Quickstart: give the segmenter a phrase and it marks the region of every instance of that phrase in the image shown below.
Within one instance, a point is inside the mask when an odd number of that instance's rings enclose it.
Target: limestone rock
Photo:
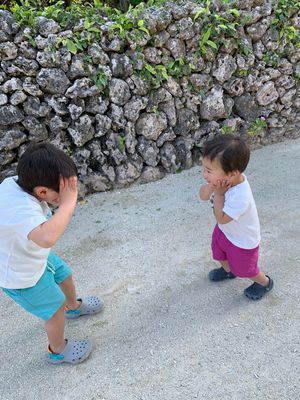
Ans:
[[[21,56],[18,56],[18,57],[11,61],[3,61],[1,62],[1,66],[5,72],[9,75],[14,76],[36,76],[39,67],[38,63],[34,60],[31,60]]]
[[[217,82],[223,83],[229,80],[236,70],[237,69],[237,65],[234,59],[231,55],[227,54],[218,57],[215,68],[214,69],[212,73],[212,75],[219,81]]]
[[[116,54],[111,57],[111,69],[113,77],[117,78],[124,79],[130,76],[133,72],[133,68],[129,58],[125,55]]]
[[[140,183],[144,184],[147,183],[151,182],[156,181],[163,178],[165,175],[161,168],[156,167],[146,166],[143,171],[140,178]]]
[[[0,61],[7,60],[12,60],[16,58],[18,53],[18,49],[16,45],[14,43],[8,42],[4,42],[6,43],[0,43]]]
[[[269,82],[265,83],[258,91],[256,95],[257,100],[259,104],[264,106],[269,104],[277,100],[279,96],[279,95],[275,87],[274,82]]]
[[[145,109],[145,108],[147,104],[147,99],[142,97],[134,96],[131,100],[126,103],[124,107],[124,115],[127,119],[131,121],[135,121],[139,118],[140,112],[141,110]]]
[[[109,88],[109,94],[110,100],[114,103],[118,105],[123,105],[129,100],[131,96],[130,91],[128,84],[124,81],[123,80],[114,78],[110,83]]]
[[[24,119],[24,115],[22,111],[17,107],[12,105],[2,105],[4,106],[0,106],[0,125],[13,125],[11,124],[17,123],[23,120]]]
[[[8,103],[8,96],[5,94],[0,92],[0,106],[2,106]]]
[[[42,68],[38,74],[36,79],[39,85],[46,93],[57,94],[64,94],[70,83],[70,82],[65,73],[61,69],[53,68],[52,69]]]
[[[200,107],[200,112],[201,118],[207,120],[211,120],[219,118],[228,118],[232,110],[234,102],[231,98],[226,98],[223,94],[223,89],[219,86],[217,86],[212,89],[210,93],[203,101]]]
[[[54,34],[58,33],[61,29],[59,25],[54,20],[45,18],[40,16],[36,18],[37,26],[39,32],[42,36],[47,37],[50,35],[48,34]]]
[[[10,103],[15,106],[21,104],[27,99],[27,95],[22,91],[17,91],[13,93],[10,98]]]
[[[95,131],[92,123],[92,119],[87,115],[82,115],[77,123],[76,121],[75,124],[68,128],[68,131],[72,138],[76,146],[80,147],[82,146],[94,137]]]
[[[136,123],[136,133],[139,135],[143,135],[146,139],[151,140],[156,140],[159,136],[167,127],[167,119],[164,113],[142,113]]]
[[[234,110],[237,114],[238,115],[245,120],[251,122],[253,121],[261,115],[261,107],[259,107],[255,101],[255,99],[248,93],[247,93],[235,98],[234,103]]]
[[[31,139],[38,142],[42,141],[47,140],[48,136],[47,128],[46,128],[45,124],[41,123],[38,119],[32,116],[27,116],[22,122],[22,124],[30,134]]]
[[[9,129],[4,128],[6,129],[0,127],[0,152],[5,151],[16,149],[23,143],[27,140],[27,136],[24,132],[22,127],[18,125],[16,125],[16,126]]]
[[[157,166],[159,160],[158,159],[159,150],[155,143],[152,141],[146,139],[143,136],[139,137],[138,142],[137,149],[139,153],[143,158],[146,164],[153,167]]]
[[[85,98],[100,95],[100,88],[99,88],[95,85],[93,85],[91,79],[87,78],[83,78],[81,79],[77,79],[72,86],[71,86],[67,89],[65,93],[66,97],[73,99],[78,98]]]

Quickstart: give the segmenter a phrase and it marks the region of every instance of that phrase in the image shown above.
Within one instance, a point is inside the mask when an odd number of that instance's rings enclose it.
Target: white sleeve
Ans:
[[[47,220],[40,205],[40,204],[31,202],[17,209],[13,219],[11,222],[16,233],[20,234],[23,237],[27,238],[29,233],[34,229],[43,223]]]
[[[248,198],[244,196],[239,193],[234,194],[227,197],[229,198],[225,198],[225,204],[224,202],[223,212],[227,215],[234,220],[238,220],[241,215],[244,214],[247,209],[249,205],[249,198]]]

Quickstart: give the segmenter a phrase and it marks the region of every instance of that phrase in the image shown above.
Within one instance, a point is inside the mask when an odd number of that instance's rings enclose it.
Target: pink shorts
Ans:
[[[219,261],[227,261],[229,265],[231,272],[235,275],[239,277],[244,277],[248,278],[256,276],[259,272],[258,263],[259,246],[253,249],[246,249],[240,248],[231,243],[217,225],[216,225],[213,232],[212,239],[212,249],[213,259]]]

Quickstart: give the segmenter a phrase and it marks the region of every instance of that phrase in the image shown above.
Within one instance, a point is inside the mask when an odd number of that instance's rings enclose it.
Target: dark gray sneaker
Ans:
[[[228,279],[232,279],[236,278],[236,276],[230,272],[224,271],[226,270],[222,267],[218,268],[217,268],[210,271],[208,276],[211,281],[216,281],[214,282],[221,281]]]

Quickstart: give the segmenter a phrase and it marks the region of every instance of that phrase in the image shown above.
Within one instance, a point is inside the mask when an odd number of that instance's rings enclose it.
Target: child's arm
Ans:
[[[206,184],[201,185],[199,192],[199,196],[201,200],[205,201],[209,200],[214,191],[214,189],[212,185],[206,183]]]
[[[77,187],[77,177],[72,177],[68,179],[62,178],[60,182],[59,197],[60,198],[59,207],[53,216],[47,221],[37,227],[30,232],[27,239],[31,240],[41,247],[46,248],[50,248],[54,246],[57,241],[64,232],[71,218],[76,205],[78,192]]]
[[[229,189],[230,185],[225,181],[218,181],[218,185],[215,185],[214,194],[215,194],[214,199],[214,214],[216,219],[219,224],[226,224],[231,221],[233,220],[233,219],[223,212],[225,197],[225,192]]]

